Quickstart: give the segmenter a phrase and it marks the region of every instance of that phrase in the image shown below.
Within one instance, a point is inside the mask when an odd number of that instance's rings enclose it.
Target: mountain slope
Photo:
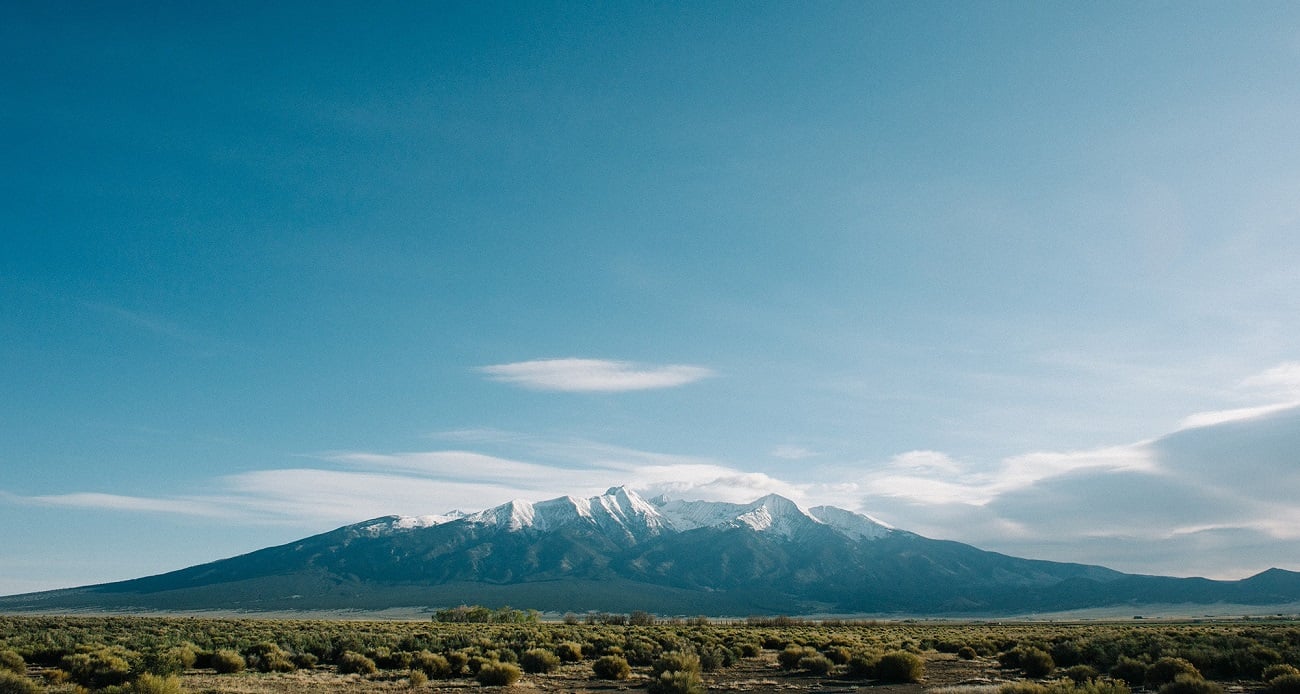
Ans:
[[[668,614],[834,613],[1003,614],[1156,603],[1206,603],[1271,604],[1300,601],[1300,574],[1277,570],[1234,582],[1127,575],[1101,567],[1014,558],[950,541],[933,540],[887,526],[861,514],[824,506],[808,510],[773,494],[746,504],[657,499],[652,503],[621,487],[594,498],[563,497],[535,503],[517,500],[476,513],[373,519],[276,547],[160,575],[104,585],[0,598],[0,611],[88,609],[289,610],[439,606],[464,603],[509,604],[558,611],[643,609]]]

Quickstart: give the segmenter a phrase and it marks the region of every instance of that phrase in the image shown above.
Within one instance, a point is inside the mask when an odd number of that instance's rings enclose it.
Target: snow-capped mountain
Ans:
[[[1156,603],[1222,603],[1276,605],[1300,601],[1300,574],[1275,570],[1239,582],[1126,575],[1103,567],[1020,559],[894,529],[863,514],[827,506],[808,509],[775,494],[744,504],[642,498],[632,490],[617,486],[593,497],[564,496],[542,501],[516,500],[475,513],[376,518],[287,544],[165,574],[111,584],[0,598],[0,611],[79,609],[240,610],[380,609],[398,606],[511,605],[557,611],[644,609],[665,614],[845,613],[1008,614],[1102,606]]]

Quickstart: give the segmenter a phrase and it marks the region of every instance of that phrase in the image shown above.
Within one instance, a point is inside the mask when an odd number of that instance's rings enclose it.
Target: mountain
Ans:
[[[643,498],[618,486],[590,499],[568,496],[534,503],[519,499],[475,513],[376,518],[284,545],[151,577],[101,585],[0,598],[0,612],[80,610],[236,610],[259,611],[436,607],[468,603],[523,606],[552,611],[648,611],[664,614],[712,614],[719,615],[836,613],[945,615],[991,615],[1171,603],[1281,604],[1300,601],[1300,574],[1274,569],[1238,582],[1131,575],[1096,566],[1015,558],[954,542],[931,539],[888,526],[865,515],[827,506],[806,509],[779,495],[768,495],[747,504]]]

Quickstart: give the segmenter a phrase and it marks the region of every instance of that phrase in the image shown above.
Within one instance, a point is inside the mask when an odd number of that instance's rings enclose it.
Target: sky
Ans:
[[[1238,579],[1273,566],[1300,571],[1300,25],[1295,2],[315,3],[6,2],[0,10],[0,126],[5,174],[0,189],[0,577],[0,595],[133,578],[252,551],[377,516],[431,514],[629,486],[644,495],[744,501],[775,491],[805,506],[836,504],[914,532],[1020,556],[1098,564],[1137,573]]]

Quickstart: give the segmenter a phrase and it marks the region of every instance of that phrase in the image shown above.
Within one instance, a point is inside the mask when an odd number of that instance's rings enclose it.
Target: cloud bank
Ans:
[[[479,371],[495,381],[537,390],[577,392],[616,392],[668,388],[689,384],[715,375],[713,371],[704,367],[689,365],[673,365],[655,366],[623,361],[569,358],[565,359],[535,360],[478,367]]]

